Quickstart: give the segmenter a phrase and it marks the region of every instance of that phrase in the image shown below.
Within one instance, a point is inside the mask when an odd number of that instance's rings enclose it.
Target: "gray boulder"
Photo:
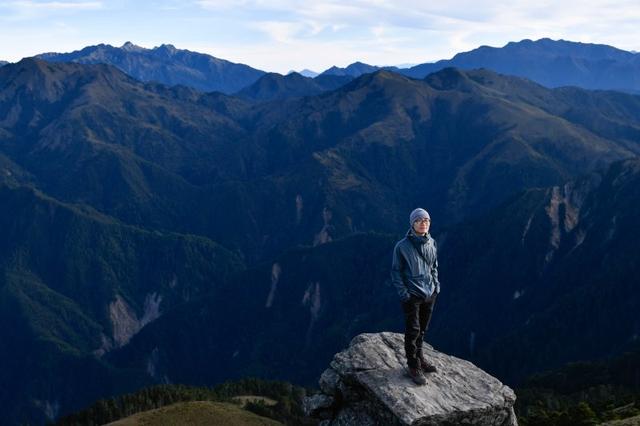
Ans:
[[[345,350],[335,355],[328,369],[322,374],[320,382],[322,392],[309,398],[307,415],[323,419],[321,425],[447,425],[478,425],[517,426],[517,421],[513,409],[515,394],[511,389],[470,362],[437,351],[425,342],[423,350],[426,358],[437,367],[438,372],[427,374],[427,385],[421,386],[415,385],[407,375],[402,334],[384,332],[357,335]]]

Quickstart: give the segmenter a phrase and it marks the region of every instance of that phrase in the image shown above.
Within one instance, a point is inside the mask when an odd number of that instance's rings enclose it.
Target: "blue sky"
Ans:
[[[345,66],[357,60],[376,65],[414,64],[449,58],[456,53],[470,50],[482,45],[502,46],[508,42],[546,37],[576,41],[608,44],[627,50],[640,50],[640,1],[547,0],[523,1],[506,0],[480,1],[455,0],[447,1],[364,0],[346,1],[309,0],[305,1],[281,0],[268,1],[254,0],[152,0],[148,1],[98,0],[0,0],[0,59],[13,61],[42,52],[69,52],[92,44],[105,43],[119,46],[128,41],[149,48],[166,43],[269,71],[285,73],[292,69],[321,71],[332,65]]]

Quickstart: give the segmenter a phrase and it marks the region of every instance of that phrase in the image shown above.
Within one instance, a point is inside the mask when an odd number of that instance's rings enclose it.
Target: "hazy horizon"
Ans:
[[[158,0],[143,2],[127,2],[123,0],[67,0],[55,1],[19,0],[0,2],[0,59],[15,62],[23,58],[46,52],[69,52],[102,43],[120,46],[127,41],[146,48],[167,44],[268,71],[283,73],[307,69],[320,72],[334,65],[343,67],[358,61],[380,66],[438,61],[483,45],[501,47],[511,41],[546,38],[610,45],[628,51],[640,51],[636,35],[640,17],[640,5],[630,1],[601,2],[597,1],[578,2],[570,1],[559,5],[548,2],[520,2],[515,5],[502,0],[487,1],[481,5],[468,1],[455,1],[444,4],[414,4],[407,1],[361,0],[348,3],[323,0],[311,4],[290,0],[263,1],[257,0],[194,0],[190,1]]]

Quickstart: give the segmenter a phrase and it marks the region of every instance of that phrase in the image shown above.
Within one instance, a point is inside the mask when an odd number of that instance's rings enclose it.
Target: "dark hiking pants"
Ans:
[[[422,344],[424,336],[429,324],[437,295],[435,294],[430,298],[425,300],[412,295],[408,301],[402,303],[405,319],[405,335],[404,339],[405,345],[405,351],[409,367],[414,368],[418,368],[418,358],[422,353]]]

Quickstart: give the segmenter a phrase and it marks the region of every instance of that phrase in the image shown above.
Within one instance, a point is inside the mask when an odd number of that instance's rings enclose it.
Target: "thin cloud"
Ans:
[[[254,6],[256,2],[249,0],[197,0],[194,4],[204,9],[216,11],[233,9],[249,7]]]
[[[28,1],[24,1],[14,1],[7,3],[8,7],[17,11],[54,11],[77,10],[94,10],[103,8],[103,3],[98,1],[80,2],[44,1],[46,2]]]
[[[302,37],[305,28],[304,24],[295,22],[273,21],[266,21],[264,22],[259,22],[254,24],[253,27],[267,34],[271,40],[280,43],[291,43]]]
[[[420,30],[442,31],[442,35],[456,33],[459,40],[477,37],[492,39],[494,33],[505,33],[504,40],[514,40],[508,35],[526,28],[529,33],[541,29],[558,34],[565,34],[570,30],[604,27],[597,32],[604,34],[617,28],[615,24],[632,16],[638,24],[640,5],[635,1],[570,0],[560,3],[548,0],[514,2],[505,0],[478,3],[470,0],[453,0],[445,2],[416,2],[412,0],[353,0],[348,2],[333,0],[302,1],[296,0],[200,0],[195,3],[202,8],[210,10],[233,10],[234,16],[249,25],[263,29],[266,35],[273,36],[275,40],[282,40],[284,30],[289,37],[325,34],[323,30],[335,27],[357,29],[370,33],[375,28],[384,28],[385,34],[400,28]]]
[[[89,12],[102,9],[104,6],[101,1],[80,1],[76,2],[68,1],[46,1],[42,2],[38,1],[22,0],[8,2],[0,5],[0,21],[9,22],[35,21],[45,19],[55,15],[69,15],[78,12]]]

